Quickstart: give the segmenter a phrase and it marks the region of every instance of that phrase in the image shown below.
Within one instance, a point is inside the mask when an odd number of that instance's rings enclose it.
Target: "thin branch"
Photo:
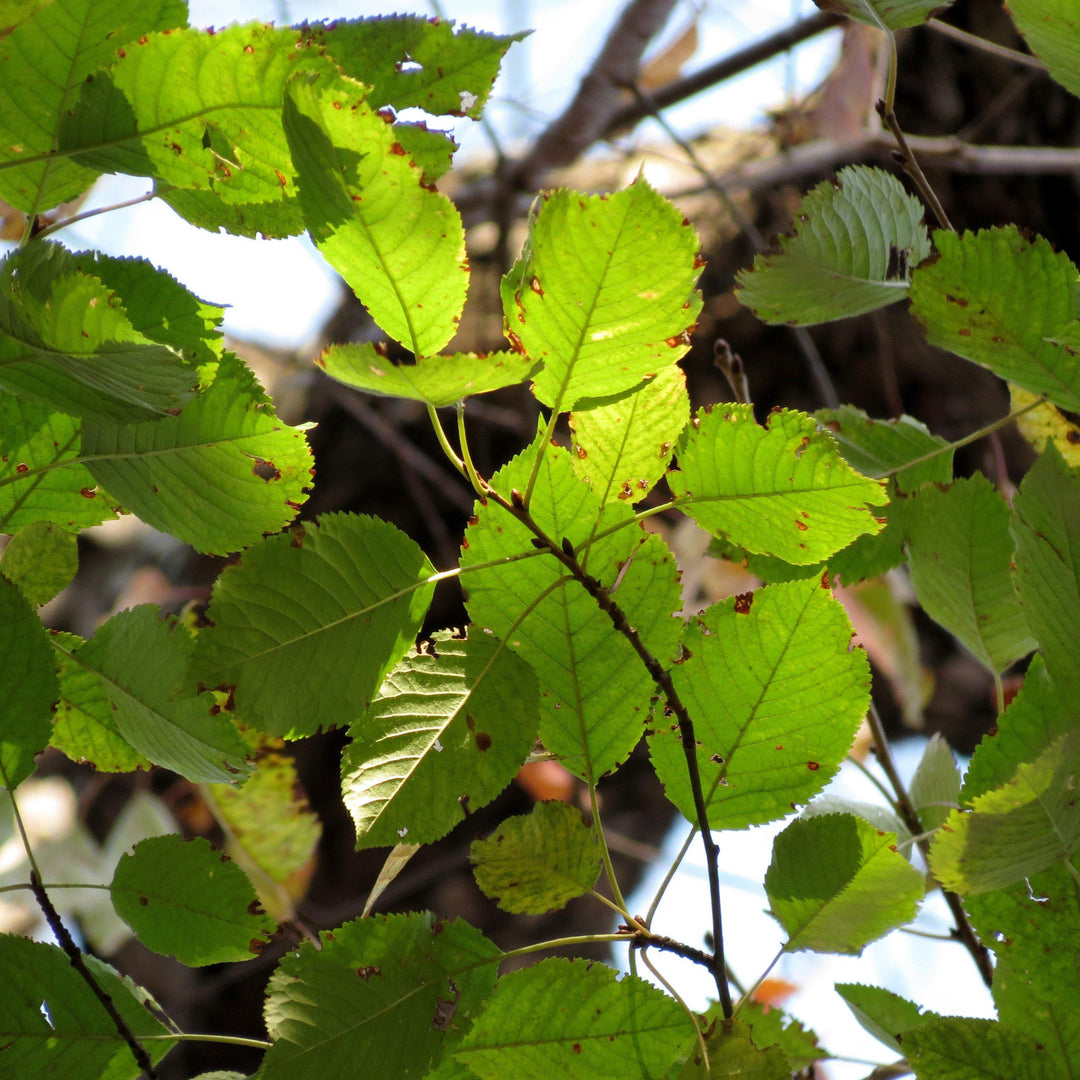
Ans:
[[[733,1007],[725,970],[719,885],[719,850],[711,833],[698,764],[693,722],[668,673],[644,644],[606,588],[583,569],[568,539],[559,543],[547,534],[532,516],[519,492],[513,490],[510,501],[488,485],[488,497],[499,504],[532,532],[538,545],[554,556],[582,586],[611,620],[615,628],[629,643],[662,693],[677,720],[695,806],[695,813],[705,849],[710,891],[713,936],[715,951],[710,968],[716,985],[723,1014],[727,1019],[732,1015]]]
[[[912,803],[892,757],[884,727],[875,705],[871,702],[867,719],[872,732],[874,749],[879,762],[889,781],[895,795],[895,806],[898,814],[914,838],[920,838],[925,831],[917,811]],[[993,979],[993,968],[988,950],[979,941],[957,895],[942,887],[942,892],[956,923],[957,937],[971,955],[986,986],[991,987]],[[918,845],[923,856],[929,866],[929,846],[924,837]]]
[[[698,71],[655,89],[651,96],[659,108],[667,108],[711,88],[760,64],[827,30],[840,25],[846,21],[843,16],[819,12],[713,63]],[[650,113],[640,102],[631,102],[619,109],[610,120],[602,136],[610,137],[622,129],[632,126]]]
[[[86,965],[78,948],[75,944],[42,885],[36,871],[31,871],[30,884],[36,900],[61,948],[68,957],[71,964],[93,992],[112,1021],[118,1033],[128,1046],[143,1076],[151,1080],[157,1080],[158,1074],[148,1054],[118,1011],[111,997],[100,985]]]
[[[652,39],[662,30],[678,0],[630,0],[609,33],[600,52],[581,82],[575,97],[559,117],[545,129],[526,156],[509,169],[507,179],[511,190],[535,191],[546,171],[571,164],[604,134],[625,99],[625,88],[636,82],[643,55]]]
[[[932,29],[962,44],[998,57],[1044,73],[1046,72],[1045,65],[1035,56],[995,43],[937,19],[930,19],[927,25]]]

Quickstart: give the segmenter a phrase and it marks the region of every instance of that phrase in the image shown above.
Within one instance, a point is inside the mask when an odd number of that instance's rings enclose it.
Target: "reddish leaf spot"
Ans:
[[[283,189],[286,188],[288,182],[286,176],[280,171],[275,169],[275,174],[280,185]]]
[[[580,1043],[576,1042],[572,1044],[572,1049],[575,1054],[582,1054],[582,1047]]]
[[[248,913],[253,916],[261,915],[265,913],[264,910],[257,899],[250,902],[247,908]]]
[[[808,526],[803,522],[796,520],[795,522],[796,528],[802,531],[808,531]]]
[[[492,739],[490,735],[484,732],[477,732],[474,737],[477,748],[482,752],[486,752],[492,745]]]
[[[529,284],[530,290],[542,297],[544,294],[542,287],[536,275],[532,275]]]
[[[29,471],[29,466],[25,463],[18,463],[16,466],[16,472],[21,473],[25,473]]]
[[[84,497],[88,499],[92,499],[96,497],[96,490],[85,487],[80,490],[80,494]]]
[[[818,771],[820,767],[818,762],[811,761],[807,763],[807,768],[811,771]]]
[[[749,591],[744,593],[736,595],[734,603],[734,610],[736,614],[745,614],[750,612],[753,601],[753,592]]]
[[[404,148],[400,143],[396,142],[390,146],[391,153],[397,156],[406,156],[407,153]]]
[[[1073,430],[1069,430],[1066,435],[1066,438],[1069,443],[1074,444],[1080,443],[1080,432]]]
[[[138,901],[141,906],[148,906],[148,898],[145,896],[140,894],[138,897]]]
[[[244,46],[243,52],[248,55],[253,55],[255,51],[253,45],[247,44],[249,45]]]
[[[118,56],[120,59],[126,58],[127,53],[123,48],[121,48],[116,51]]]
[[[252,954],[257,956],[263,951],[267,944],[265,940],[257,938],[252,938],[249,942],[249,950]]]
[[[971,336],[971,329],[964,327],[960,327],[957,332],[959,336]]]
[[[578,444],[575,448],[575,452],[578,458],[583,460],[588,457],[587,450],[583,447]]]
[[[961,307],[968,307],[968,301],[962,298],[958,298],[948,294],[946,294],[946,301]]]

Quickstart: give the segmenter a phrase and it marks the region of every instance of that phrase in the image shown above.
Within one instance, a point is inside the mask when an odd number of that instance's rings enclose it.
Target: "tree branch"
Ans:
[[[569,165],[602,136],[625,99],[626,88],[636,82],[643,55],[651,40],[661,31],[678,0],[630,0],[617,21],[611,29],[599,54],[582,80],[574,98],[561,115],[549,124],[525,157],[510,167],[506,182],[510,190],[536,191],[543,173],[553,168]]]

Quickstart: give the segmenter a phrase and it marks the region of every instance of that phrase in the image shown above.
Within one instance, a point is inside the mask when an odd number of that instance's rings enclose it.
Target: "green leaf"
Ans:
[[[120,733],[115,712],[103,681],[95,672],[80,665],[72,655],[83,643],[83,639],[71,634],[52,632],[51,640],[54,646],[54,658],[59,660],[60,697],[49,745],[60,750],[75,762],[88,762],[101,772],[130,772],[140,768],[151,769],[151,762],[134,748]]]
[[[750,1036],[754,1045],[760,1049],[778,1048],[787,1060],[790,1070],[805,1069],[815,1062],[827,1060],[832,1056],[819,1045],[817,1036],[813,1030],[804,1027],[801,1022],[785,1014],[781,1009],[754,1000],[740,1004],[739,1012],[744,1021],[750,1025]]]
[[[65,158],[41,158],[58,147],[58,129],[62,117],[74,106],[82,85],[94,70],[112,63],[120,47],[145,33],[187,24],[187,4],[181,0],[112,0],[108,4],[89,0],[71,0],[63,4],[42,4],[6,38],[0,61],[0,143],[11,157],[0,168],[0,196],[17,208],[33,215],[72,198],[90,186],[98,174]],[[38,158],[30,163],[20,164],[21,158]]]
[[[158,197],[187,221],[197,227],[216,233],[223,229],[227,232],[244,237],[276,239],[294,236],[304,232],[305,227],[299,201],[295,194],[287,194],[275,201],[243,203],[224,202],[211,190],[162,187]]]
[[[1073,875],[1062,864],[1008,888],[965,898],[965,906],[981,939],[997,953],[992,992],[1001,1021],[1034,1037],[1057,1063],[1058,1075],[1067,1076],[1080,1058],[1080,1017],[1073,1002],[1080,1000],[1080,948],[1075,931],[1080,922],[1080,900]]]
[[[1064,253],[1056,253],[1044,238],[1029,239],[1012,225],[959,235],[941,229],[933,238],[940,257],[914,271],[911,288],[912,312],[923,325],[929,342],[968,359],[1036,394],[1047,393],[1051,401],[1068,410],[1080,410],[1080,351],[1063,341],[1078,314],[1074,293],[1078,270]]]
[[[772,861],[764,881],[772,912],[790,937],[784,948],[790,952],[809,950],[859,956],[866,945],[913,918],[924,893],[923,876],[896,851],[896,834],[883,833],[855,816],[833,815],[794,820],[775,840]]]
[[[1080,95],[1080,11],[1073,0],[1010,0],[1008,10],[1017,28],[1023,36],[1032,52],[1045,64],[1051,76],[1075,95]]]
[[[550,801],[536,804],[531,813],[506,819],[487,840],[475,840],[470,850],[470,859],[479,888],[505,911],[526,914],[541,914],[562,908],[568,901],[584,894],[593,888],[600,871],[600,852],[596,834],[584,821],[578,810],[562,802]]]
[[[5,972],[0,984],[0,1067],[6,1076],[20,1080],[81,1080],[90,1076],[104,1080],[128,1080],[138,1072],[131,1050],[100,1001],[60,947],[6,934],[0,936],[0,969]],[[135,986],[106,965],[89,957],[85,958],[101,988],[109,997],[136,1038],[146,1038],[144,1048],[156,1064],[175,1043],[175,1039],[146,1039],[171,1033],[144,1005]]]
[[[1037,654],[1032,660],[1019,691],[999,718],[993,733],[984,737],[977,747],[965,775],[960,797],[961,805],[970,807],[974,799],[1006,784],[1014,776],[1018,763],[1034,761],[1054,742],[1080,726],[1080,702],[1074,693],[1049,677],[1041,656]]]
[[[305,942],[298,952],[285,956],[271,979],[265,1009],[266,1026],[275,1044],[267,1051],[259,1074],[262,1080],[318,1080],[347,1075],[360,1064],[371,1075],[413,1080],[425,1077],[447,1047],[457,1044],[493,988],[500,950],[462,921],[446,922],[424,913],[357,919],[322,935],[320,951]]]
[[[986,477],[978,474],[944,489],[928,485],[911,497],[904,517],[911,579],[921,606],[929,616],[956,636],[985,668],[997,674],[1037,647],[1029,632],[1025,613],[1015,595],[1010,568],[1014,545],[1009,533],[1009,509]]]
[[[82,447],[91,474],[116,498],[150,525],[176,536],[204,553],[226,554],[257,542],[266,533],[276,532],[295,516],[311,482],[313,459],[302,427],[292,428],[275,417],[272,405],[250,371],[233,354],[226,354],[211,385],[189,402],[178,416],[137,424],[84,423]]]
[[[208,615],[211,625],[199,634],[193,666],[194,677],[205,684],[232,692],[239,715],[268,734],[298,737],[355,720],[374,695],[383,678],[414,641],[430,601],[434,568],[416,545],[391,524],[370,517],[328,513],[285,534],[269,538],[245,551],[241,561],[225,569],[215,584]]]
[[[67,655],[84,668],[100,677],[112,704],[120,734],[134,748],[156,764],[169,768],[194,782],[230,782],[252,770],[245,760],[246,748],[226,712],[221,711],[212,694],[196,692],[187,677],[187,667],[195,646],[187,630],[175,618],[161,619],[157,607],[147,604],[115,615],[100,627],[93,638]]]
[[[53,707],[59,695],[59,687],[47,633],[34,611],[16,586],[0,575],[0,670],[0,699],[3,703],[3,723],[0,727],[0,785],[11,790],[34,772],[34,756],[46,747],[51,732]]]
[[[915,1028],[938,1018],[934,1012],[921,1012],[919,1006],[884,988],[854,984],[837,983],[835,989],[848,1005],[860,1025],[870,1034],[899,1054],[903,1054],[900,1037]]]
[[[793,1064],[778,1046],[762,1047],[758,1040],[758,1016],[749,1024],[743,1019],[717,1021],[705,1039],[709,1057],[707,1064],[695,1038],[689,1058],[678,1074],[678,1080],[718,1080],[729,1077],[744,1080],[790,1080]]]
[[[621,393],[670,366],[687,352],[701,300],[694,288],[698,269],[696,234],[677,209],[640,178],[628,188],[610,195],[586,196],[567,190],[545,193],[531,227],[525,254],[502,280],[502,297],[508,336],[514,347],[546,365],[535,378],[534,391],[539,400],[559,412],[572,409],[584,398],[599,398]]]
[[[98,490],[96,482],[84,465],[74,463],[80,452],[80,424],[73,417],[51,411],[41,403],[0,391],[0,532],[13,533],[37,521],[47,521],[73,532],[117,517]]]
[[[488,34],[465,27],[456,28],[453,21],[415,16],[392,16],[301,26],[298,44],[306,48],[325,48],[347,73],[372,87],[368,98],[375,109],[389,104],[398,110],[414,107],[433,115],[467,116],[479,120],[507,47],[525,37],[525,33],[503,36]]]
[[[84,271],[80,260],[55,243],[40,243],[27,247],[0,262],[0,386],[34,398],[53,409],[83,417],[124,422],[177,411],[196,388],[197,372],[174,346],[153,340],[133,325],[121,297],[98,276]],[[139,263],[145,274],[157,275],[146,263]]]
[[[906,298],[912,269],[931,254],[922,202],[907,193],[899,180],[883,170],[862,166],[842,168],[834,181],[823,181],[804,198],[792,235],[781,239],[779,250],[757,255],[752,269],[739,272],[739,299],[767,324],[814,325],[875,310]]]
[[[84,84],[79,102],[60,127],[60,148],[77,154],[76,161],[102,171],[147,176],[176,187],[211,192],[217,201],[234,205],[278,203],[293,193],[291,156],[280,124],[286,79],[300,66],[329,66],[329,61],[315,53],[296,55],[297,31],[251,23],[227,27],[212,34],[191,28],[142,36],[108,69]]]
[[[739,828],[785,816],[796,803],[805,802],[822,789],[849,750],[869,703],[869,666],[863,650],[847,650],[853,632],[845,612],[818,580],[777,584],[719,602],[690,622],[683,640],[685,659],[671,670],[674,685],[694,721],[699,769],[712,828]],[[668,796],[691,821],[696,817],[678,729],[670,719],[650,740],[650,752]]]
[[[940,14],[951,5],[952,0],[814,0],[818,7],[825,11],[843,15],[868,25],[887,30],[896,30],[919,25]]]
[[[330,346],[316,361],[331,377],[357,389],[373,394],[421,401],[438,407],[450,405],[468,396],[495,390],[522,382],[536,366],[525,357],[512,353],[436,355],[425,358],[412,365],[394,364],[381,354],[377,345],[369,343]]]
[[[619,980],[615,971],[603,965],[553,958],[500,978],[494,995],[454,1055],[483,1080],[525,1080],[536,1077],[564,1077],[568,1080],[596,1080],[627,1077],[660,1078],[673,1063],[689,1032],[689,1019],[675,1001],[641,979],[628,975]]]
[[[1018,1076],[1028,1080],[1061,1080],[1048,1050],[1024,1032],[991,1020],[945,1016],[921,1026],[906,1035],[903,1048],[918,1080],[1014,1080]]]
[[[1076,778],[1080,771],[1080,730],[1058,737],[1035,761],[1021,763],[1007,784],[972,799],[970,809],[953,811],[932,843],[930,864],[937,879],[951,891],[967,895],[999,889],[1046,869],[1058,861],[1070,860],[1080,844],[1080,812],[1075,795]]]
[[[296,916],[292,898],[303,895],[314,864],[316,850],[322,835],[321,822],[309,805],[292,758],[267,746],[260,746],[257,770],[240,786],[216,785],[207,792],[215,808],[215,815],[225,826],[227,852],[250,878],[258,893],[261,904],[275,921],[283,922]]]
[[[756,424],[749,405],[729,405],[700,411],[680,443],[678,452],[679,468],[668,476],[678,506],[710,532],[724,534],[733,542],[754,552],[772,555],[799,566],[830,557],[861,534],[880,532],[885,522],[873,510],[886,501],[883,483],[858,474],[841,457],[831,436],[819,429],[812,418],[796,411],[772,411],[764,429]]]
[[[118,915],[132,928],[146,947],[190,966],[242,961],[258,954],[276,927],[259,906],[253,886],[241,869],[202,838],[187,840],[170,835],[145,838],[119,860],[109,889]]]
[[[31,604],[36,607],[47,603],[72,581],[78,568],[77,542],[75,535],[45,521],[38,521],[22,529],[14,535],[0,557],[0,573],[16,585]]]
[[[677,365],[662,369],[655,377],[638,388],[616,398],[592,402],[581,401],[569,419],[573,437],[572,456],[575,471],[598,495],[603,506],[613,497],[631,503],[639,502],[665,473],[679,436],[689,421],[690,409],[684,374]]]
[[[548,750],[559,755],[567,769],[580,776],[596,778],[620,764],[640,740],[656,687],[627,638],[614,631],[611,619],[551,555],[534,554],[531,531],[490,500],[475,508],[475,522],[467,529],[462,557],[463,581],[470,618],[483,632],[491,631],[524,658],[536,672],[541,686],[541,739]],[[631,509],[617,501],[600,510],[598,497],[576,478],[567,451],[544,444],[542,439],[495,474],[491,482],[500,491],[525,490],[535,454],[546,448],[528,509],[543,530],[561,543],[564,538],[576,548],[600,534],[587,548],[587,570],[610,594],[651,654],[665,665],[673,661],[682,626],[673,616],[682,604],[672,555],[659,538],[625,526],[633,523]]]
[[[1028,472],[1013,502],[1012,533],[1016,543],[1016,589],[1028,624],[1041,649],[1050,674],[1064,686],[1076,688],[1080,685],[1080,510],[1080,476],[1066,465],[1056,447],[1048,447]]]
[[[512,779],[534,745],[538,723],[539,688],[530,666],[498,642],[478,635],[467,640],[438,633],[427,652],[406,656],[384,681],[374,701],[350,727],[351,742],[342,757],[342,797],[355,823],[358,848],[393,845],[401,841],[423,844],[439,839],[472,811],[490,802]]]
[[[958,804],[961,778],[951,749],[939,733],[935,733],[928,742],[921,759],[909,786],[909,796],[926,833],[939,827]]]
[[[462,220],[447,196],[422,186],[422,177],[381,116],[366,104],[364,86],[329,71],[321,75],[305,72],[290,80],[283,113],[284,127],[295,164],[301,204],[311,237],[321,252],[355,292],[380,327],[420,357],[439,351],[454,335],[465,300],[469,279]]]

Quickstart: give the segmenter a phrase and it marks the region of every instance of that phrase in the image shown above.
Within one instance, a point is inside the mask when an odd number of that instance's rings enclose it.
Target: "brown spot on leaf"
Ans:
[[[744,593],[736,595],[734,601],[734,610],[736,614],[745,614],[750,612],[753,601],[753,592],[749,591]]]
[[[18,463],[16,466],[16,473],[25,473],[29,471],[29,466],[25,463]]]
[[[795,522],[796,528],[802,531],[808,531],[808,526],[803,522],[796,520]]]
[[[96,490],[89,488],[85,487],[80,489],[80,493],[83,497],[88,499],[92,499],[96,497]]]
[[[820,767],[820,763],[813,761],[809,761],[807,764],[807,768],[811,771],[818,771]]]

